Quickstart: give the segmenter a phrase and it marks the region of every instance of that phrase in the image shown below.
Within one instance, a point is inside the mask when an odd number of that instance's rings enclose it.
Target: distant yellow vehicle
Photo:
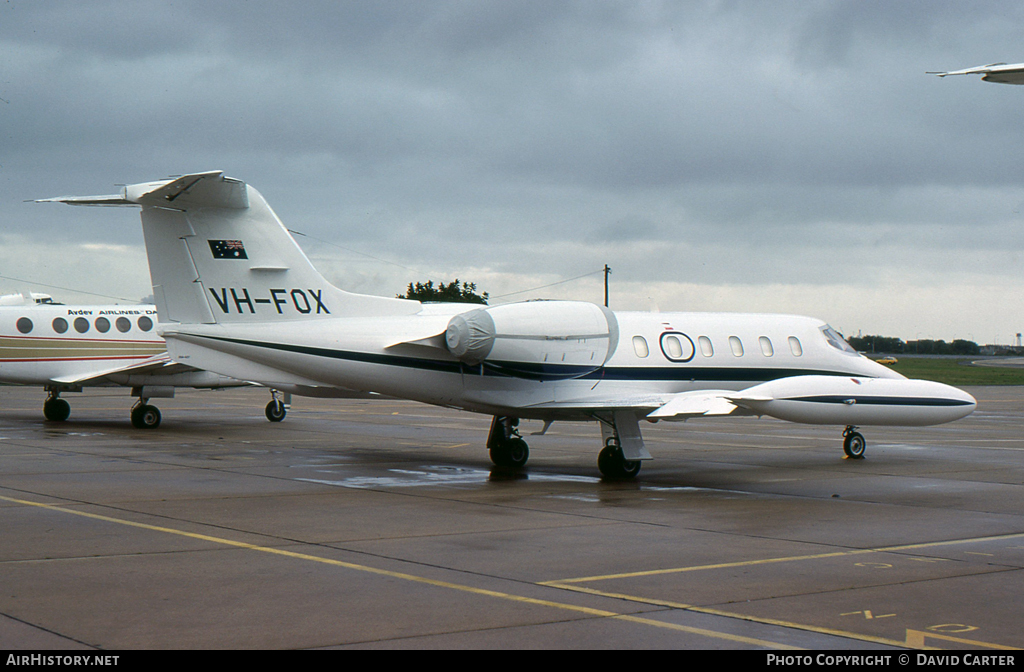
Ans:
[[[884,357],[877,360],[876,361],[881,364],[887,365],[891,365],[896,364],[898,360],[894,357],[888,356],[889,357]]]

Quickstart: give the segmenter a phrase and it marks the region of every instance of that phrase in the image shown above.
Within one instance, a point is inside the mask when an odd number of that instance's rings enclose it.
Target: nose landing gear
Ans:
[[[846,457],[852,459],[863,459],[866,447],[866,443],[864,438],[860,433],[856,431],[856,427],[850,425],[845,428],[843,432],[844,442],[843,447]]]

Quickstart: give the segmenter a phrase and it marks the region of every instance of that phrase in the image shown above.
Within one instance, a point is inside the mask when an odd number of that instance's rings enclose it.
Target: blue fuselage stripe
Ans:
[[[862,405],[938,406],[942,407],[971,405],[972,402],[956,399],[921,397],[873,396],[819,395],[821,396],[796,397],[781,399],[777,401],[788,401],[829,404],[849,404],[852,400],[853,404]]]
[[[540,363],[500,362],[485,362],[481,365],[470,366],[463,363],[390,354],[357,352],[309,346],[190,334],[189,336],[248,346],[340,360],[458,374],[509,377],[545,382],[572,379],[620,381],[670,381],[765,382],[787,377],[807,375],[850,376],[868,377],[863,374],[846,371],[759,367],[690,367],[685,365],[636,367],[601,367]]]

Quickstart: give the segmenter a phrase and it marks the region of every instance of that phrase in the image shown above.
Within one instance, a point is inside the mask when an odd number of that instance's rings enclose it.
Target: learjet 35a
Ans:
[[[614,312],[602,306],[582,301],[535,301],[483,307],[461,304],[437,304],[348,293],[331,285],[319,274],[257,190],[242,182],[216,171],[127,186],[118,195],[45,199],[76,205],[139,205],[162,335],[173,361],[298,394],[376,393],[494,416],[486,446],[497,466],[523,467],[530,451],[517,428],[519,419],[557,420],[598,421],[603,435],[597,464],[606,478],[634,477],[650,454],[644,444],[638,420],[684,420],[707,416],[765,415],[795,422],[844,426],[844,450],[849,457],[861,457],[866,446],[859,425],[931,425],[959,419],[974,411],[976,399],[961,390],[935,382],[908,379],[858,354],[825,322],[796,315]]]

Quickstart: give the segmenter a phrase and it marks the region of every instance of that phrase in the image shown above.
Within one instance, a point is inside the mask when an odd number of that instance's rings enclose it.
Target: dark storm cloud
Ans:
[[[1023,196],[1017,161],[1023,87],[982,84],[977,79],[929,77],[924,72],[1023,58],[1024,10],[1012,2],[759,2],[181,2],[12,2],[0,7],[0,132],[4,145],[0,169],[4,230],[22,240],[142,244],[135,224],[110,226],[110,212],[64,212],[20,203],[24,198],[114,190],[116,182],[149,180],[186,171],[221,168],[261,189],[288,225],[313,237],[304,241],[345,276],[338,281],[379,287],[384,276],[400,291],[411,268],[457,274],[468,268],[504,284],[573,276],[616,258],[616,277],[655,282],[800,283],[831,274],[852,285],[877,283],[891,268],[942,284],[947,249],[989,251],[997,261],[977,270],[994,282],[1013,282],[1012,255],[1024,248],[1018,227]],[[399,265],[374,269],[331,244],[372,252]]]

